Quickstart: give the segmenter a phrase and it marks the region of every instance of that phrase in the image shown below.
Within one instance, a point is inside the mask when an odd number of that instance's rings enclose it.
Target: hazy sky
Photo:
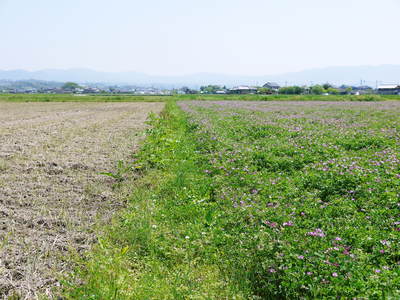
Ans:
[[[400,39],[398,33],[400,26],[400,0],[139,0],[0,0],[0,69],[22,69],[35,70],[47,68],[88,68],[105,71],[135,71],[158,75],[171,75],[201,72],[211,72],[248,75],[266,75],[326,66],[400,64]]]

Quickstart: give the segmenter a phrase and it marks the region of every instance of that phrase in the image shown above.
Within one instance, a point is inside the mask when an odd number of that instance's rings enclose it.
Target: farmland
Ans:
[[[319,298],[325,297],[394,298],[399,297],[399,122],[400,104],[396,102],[289,102],[187,101],[168,104],[164,113],[153,121],[146,142],[137,157],[136,166],[144,171],[142,179],[137,181],[127,209],[103,237],[102,246],[94,248],[91,258],[74,275],[87,283],[77,287],[72,279],[66,293],[72,298],[78,298],[159,299],[194,298],[230,299]]]
[[[197,100],[201,101],[205,100],[218,101],[226,100],[233,101],[271,101],[275,100],[280,101],[373,101],[400,100],[400,96],[396,95],[363,95],[359,96],[353,95],[303,95],[271,95],[251,94],[237,95],[227,94],[223,95],[207,94],[197,94],[175,95],[166,96],[164,95],[143,95],[143,96],[124,94],[95,94],[97,95],[86,94],[82,95],[78,94],[0,94],[0,101],[3,102],[161,102],[176,101]]]
[[[200,151],[206,155],[209,165],[205,171],[212,179],[212,198],[208,200],[208,208],[212,216],[210,232],[214,240],[218,240],[218,251],[225,253],[219,262],[231,278],[250,289],[251,293],[265,298],[278,297],[296,298],[302,296],[317,298],[327,295],[349,297],[359,296],[368,297],[387,296],[399,289],[400,197],[400,104],[395,102],[387,102],[382,104],[322,102],[311,103],[307,102],[295,103],[196,102],[192,103],[181,103],[181,107],[191,115],[192,122],[200,126],[196,134],[201,142]]]
[[[100,103],[92,99],[85,103],[60,103],[68,98],[49,98],[51,103],[39,102],[40,98],[2,99],[1,116],[0,190],[7,196],[0,204],[4,217],[1,259],[8,262],[1,270],[11,280],[0,282],[3,289],[13,283],[17,289],[33,294],[38,290],[51,296],[50,286],[59,285],[58,292],[68,299],[217,299],[380,298],[399,298],[400,291],[400,102],[381,98],[348,98],[334,97],[291,99],[287,97],[262,99],[252,95],[240,97],[226,96],[209,98],[197,95],[162,98],[165,104],[155,103]],[[137,140],[142,138],[143,123],[150,111],[160,114],[151,116],[144,142],[136,152]],[[23,261],[22,253],[27,253],[33,260]],[[111,96],[104,101],[119,102]],[[100,175],[101,172],[111,172],[109,176]],[[73,265],[66,261],[67,252]],[[25,100],[39,103],[17,103]],[[146,98],[130,98],[140,102]]]
[[[100,174],[100,172],[115,172],[118,160],[128,160],[131,154],[137,149],[139,141],[143,138],[144,123],[150,112],[159,113],[164,105],[157,103],[18,103],[0,102],[0,298],[17,293],[30,299],[36,297],[39,292],[43,295],[51,295],[51,288],[60,284],[57,279],[71,267],[65,255],[85,252],[95,240],[94,225],[107,223],[113,213],[124,205],[121,194],[129,191],[120,190],[116,193],[112,188],[114,183],[111,178]]]

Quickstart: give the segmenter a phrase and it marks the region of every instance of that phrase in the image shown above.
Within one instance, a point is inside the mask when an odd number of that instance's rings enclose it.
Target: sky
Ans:
[[[155,75],[180,75],[196,73],[220,73],[236,75],[269,75],[332,66],[343,66],[400,64],[400,40],[398,36],[400,0],[190,0],[34,0],[0,0],[0,70],[23,69],[28,70],[86,68],[108,72],[135,71]]]

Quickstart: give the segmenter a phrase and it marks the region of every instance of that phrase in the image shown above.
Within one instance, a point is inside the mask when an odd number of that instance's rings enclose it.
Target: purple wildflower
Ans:
[[[258,194],[258,190],[256,189],[252,189],[251,192],[251,194]]]
[[[325,237],[325,233],[320,229],[318,228],[314,230],[315,231],[309,232],[306,234],[312,236]]]
[[[279,225],[275,222],[265,221],[264,223],[268,226],[272,228],[275,228]]]
[[[288,227],[290,227],[294,225],[291,221],[287,221],[289,222],[285,222],[284,221],[283,226]]]

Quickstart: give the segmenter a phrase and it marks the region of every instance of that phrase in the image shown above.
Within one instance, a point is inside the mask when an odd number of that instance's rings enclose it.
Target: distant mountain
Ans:
[[[53,81],[63,82],[70,81],[74,81],[82,83],[87,82],[96,82],[119,83],[133,83],[136,81],[147,81],[148,76],[145,74],[134,72],[122,72],[118,73],[104,72],[100,72],[88,69],[70,69],[66,70],[50,69],[35,71],[32,72],[23,70],[18,70],[0,71],[0,79],[15,80],[30,80]]]
[[[34,89],[55,88],[59,88],[64,84],[60,82],[49,81],[31,80],[20,80],[16,81],[12,80],[6,80],[0,79],[0,89],[20,89],[25,90]]]
[[[277,82],[282,85],[286,84],[291,85],[296,84],[298,85],[323,83],[356,85],[360,83],[373,86],[377,83],[400,83],[400,65],[383,65],[379,66],[371,66],[329,67],[275,75],[255,76],[246,76],[208,73],[200,73],[183,76],[154,76],[136,72],[101,72],[88,69],[74,69],[62,70],[52,69],[36,71],[32,72],[23,70],[16,70],[0,71],[0,79],[9,80],[30,80],[55,81],[61,82],[70,81],[82,83],[134,84],[132,85],[167,87],[180,87],[185,85],[191,87],[198,87],[201,85],[214,84],[230,86],[243,84],[252,85],[262,85],[268,81],[272,81]]]

